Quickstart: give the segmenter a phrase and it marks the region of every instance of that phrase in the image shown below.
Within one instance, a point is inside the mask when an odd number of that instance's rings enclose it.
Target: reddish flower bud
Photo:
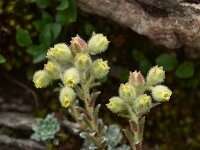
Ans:
[[[135,72],[130,72],[129,79],[129,83],[136,87],[142,85],[146,84],[145,83],[145,80],[143,76],[140,72],[134,71]]]
[[[77,53],[84,52],[87,47],[87,45],[86,41],[82,39],[79,35],[76,35],[76,37],[73,37],[71,41],[71,48],[73,51],[73,52]]]

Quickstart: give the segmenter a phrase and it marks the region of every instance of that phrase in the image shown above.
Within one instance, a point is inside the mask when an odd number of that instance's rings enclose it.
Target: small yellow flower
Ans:
[[[112,97],[109,101],[109,103],[105,105],[109,108],[107,109],[109,109],[114,112],[117,113],[121,111],[123,106],[122,107],[123,103],[123,100],[121,98],[117,97]]]
[[[45,66],[44,68],[45,68],[52,78],[57,79],[59,77],[60,71],[60,66],[56,63],[49,61],[48,62]]]
[[[172,91],[167,87],[162,85],[158,85],[152,88],[152,95],[155,100],[159,102],[169,101],[170,98],[172,94]]]
[[[149,70],[147,77],[147,84],[150,85],[155,85],[160,83],[164,81],[165,77],[165,70],[164,72],[163,67],[161,67],[155,66]]]
[[[79,83],[80,83],[80,76],[78,70],[75,68],[69,68],[71,69],[67,69],[64,73],[64,84],[70,87],[73,87]]]
[[[108,74],[110,67],[108,65],[107,61],[103,61],[102,59],[99,59],[95,60],[92,64],[91,69],[91,73],[94,77],[96,79],[100,79],[104,77]]]
[[[72,57],[72,54],[70,49],[67,45],[63,43],[59,43],[59,44],[54,45],[54,47],[49,49],[47,53],[47,58],[48,58],[53,61],[60,60],[58,61],[62,61],[69,62]]]
[[[135,102],[134,100],[134,105],[137,112],[140,113],[144,113],[149,111],[151,107],[152,103],[151,101],[151,97],[146,94],[144,94],[136,98]]]
[[[66,86],[62,88],[60,92],[60,97],[59,95],[60,102],[62,106],[63,107],[67,108],[71,103],[72,105],[72,103],[75,99],[76,98],[76,94],[72,88]]]
[[[88,70],[89,67],[92,61],[89,55],[85,53],[80,53],[76,55],[75,58],[74,64],[77,69],[81,71],[85,71]]]
[[[48,74],[45,70],[40,70],[36,72],[35,73],[33,77],[33,81],[35,85],[36,88],[43,88],[49,85],[49,84],[51,80]]]
[[[108,39],[107,38],[107,37],[102,34],[96,34],[94,33],[88,43],[88,49],[87,49],[90,55],[91,54],[93,55],[104,52],[106,50],[107,50],[109,43]]]
[[[119,94],[122,99],[127,100],[132,100],[136,97],[136,93],[135,88],[129,83],[125,83],[127,84],[121,84],[119,90]]]

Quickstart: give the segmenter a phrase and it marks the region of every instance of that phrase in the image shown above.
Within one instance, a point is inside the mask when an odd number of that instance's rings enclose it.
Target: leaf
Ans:
[[[35,2],[39,8],[45,8],[49,6],[50,4],[51,3],[47,0],[36,0],[32,1]]]
[[[146,58],[146,56],[140,51],[136,49],[133,49],[132,54],[133,58],[137,61],[140,62],[141,60],[145,60]]]
[[[68,22],[71,23],[75,21],[76,21],[77,14],[76,7],[76,1],[74,0],[68,0],[69,2],[69,6],[66,10],[66,17]]]
[[[185,79],[188,78],[192,77],[194,74],[194,64],[191,62],[183,62],[183,63],[179,65],[175,72],[175,75],[179,78]]]
[[[42,13],[42,19],[41,17],[42,21],[44,21],[46,24],[49,23],[53,22],[53,18],[52,17],[49,13],[45,12]]]
[[[42,43],[46,45],[47,47],[50,46],[50,45],[52,41],[51,26],[51,24],[46,24],[48,25],[45,25],[44,29],[42,31],[39,36],[40,43]]]
[[[6,63],[6,60],[0,53],[0,64],[4,63],[5,61]]]
[[[161,55],[156,58],[156,64],[160,66],[163,66],[164,68],[164,70],[168,71],[172,71],[176,67],[178,63],[177,59],[173,56],[167,53],[165,53]]]
[[[90,35],[96,30],[94,26],[92,24],[88,23],[86,23],[84,27],[84,32],[85,30],[86,35]]]
[[[152,66],[152,65],[148,60],[144,59],[139,62],[139,67],[142,73],[143,74],[147,74],[147,73]]]
[[[62,27],[60,23],[51,23],[51,26],[52,38],[55,39],[58,37],[61,31],[61,27]]]
[[[43,45],[38,45],[35,50],[37,51],[34,53],[33,59],[33,63],[38,63],[44,60],[45,60],[47,52],[47,48],[49,48],[47,46],[42,44]]]
[[[20,28],[18,28],[16,34],[16,41],[18,45],[18,46],[23,47],[25,47],[33,43],[32,42],[32,41],[28,31],[24,29]]]
[[[60,4],[59,3],[59,7],[58,5],[56,9],[59,10],[63,10],[69,7],[69,3],[68,0],[62,0]]]
[[[45,25],[45,22],[41,20],[34,20],[36,21],[32,21],[34,22],[32,23],[35,28],[37,32],[41,32]]]

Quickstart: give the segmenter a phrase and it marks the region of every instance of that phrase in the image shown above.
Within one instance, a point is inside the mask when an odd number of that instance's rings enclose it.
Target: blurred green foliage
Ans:
[[[28,53],[33,57],[33,63],[38,63],[44,60],[46,55],[47,49],[55,43],[56,43],[64,27],[73,22],[76,21],[77,14],[76,9],[76,1],[74,0],[60,0],[57,2],[49,0],[27,0],[29,4],[34,3],[41,11],[39,16],[42,16],[39,18],[35,18],[32,22],[33,27],[35,28],[36,34],[36,35],[31,34],[28,30],[21,28],[17,28],[16,37],[16,41],[18,45],[18,46],[26,48]]]
[[[0,64],[4,63],[5,61],[6,63],[6,60],[0,53]]]

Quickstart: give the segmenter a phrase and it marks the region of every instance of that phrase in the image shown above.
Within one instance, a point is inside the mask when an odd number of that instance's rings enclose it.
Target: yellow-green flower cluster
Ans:
[[[54,80],[61,79],[63,86],[60,92],[60,97],[59,97],[61,105],[66,108],[72,104],[76,97],[76,87],[83,83],[88,79],[92,79],[91,83],[95,81],[104,77],[108,75],[109,69],[108,62],[101,59],[94,60],[93,62],[90,55],[94,55],[103,52],[107,49],[109,42],[107,39],[107,37],[102,34],[96,34],[94,33],[88,42],[87,42],[77,35],[77,36],[72,38],[70,46],[64,43],[56,44],[48,50],[47,54],[48,62],[44,65],[44,69],[36,72],[33,78],[34,83],[36,88],[44,88],[50,84]]]
[[[145,82],[145,79],[141,73],[136,71],[132,72],[130,72],[129,80],[126,84],[121,84],[119,88],[119,96],[110,99],[108,104],[107,105],[108,108],[112,111],[116,113],[120,113],[125,111],[125,112],[131,109],[131,111],[140,116],[143,115],[149,111],[152,107],[161,102],[164,102],[169,100],[172,94],[172,91],[167,87],[163,85],[159,85],[164,81],[165,77],[165,73],[162,67],[154,66],[156,67],[154,67],[150,69]],[[152,93],[150,95],[146,94],[148,93]]]

